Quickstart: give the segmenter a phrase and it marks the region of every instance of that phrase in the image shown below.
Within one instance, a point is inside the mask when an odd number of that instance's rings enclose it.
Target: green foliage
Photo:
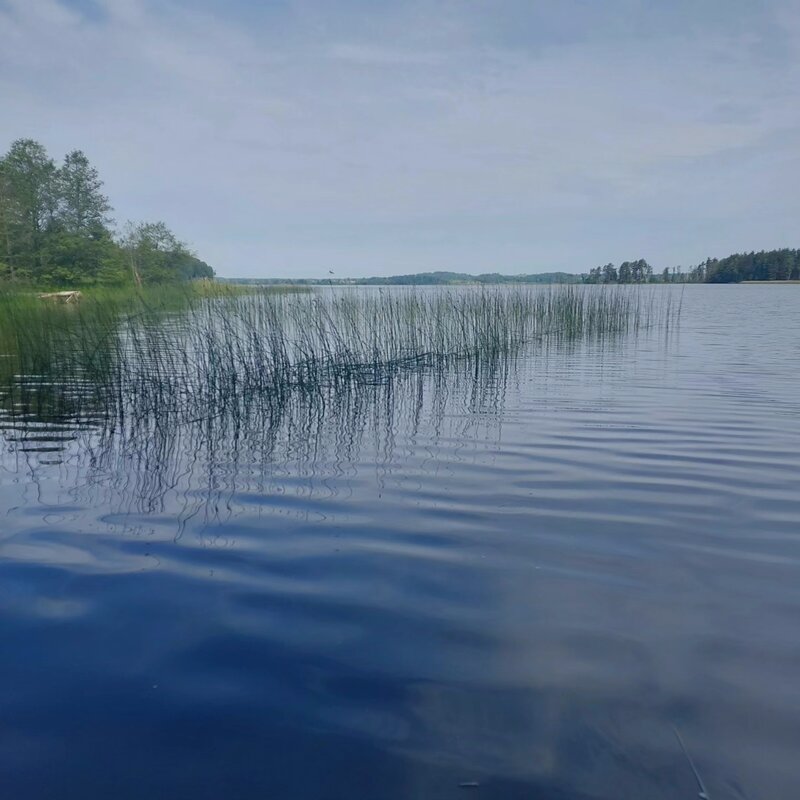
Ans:
[[[745,281],[765,281],[800,280],[800,249],[780,249],[779,250],[734,254],[720,260],[708,259],[703,266],[705,273],[705,281],[713,283],[727,283]]]
[[[43,146],[31,139],[21,139],[14,142],[8,152],[0,162],[0,214],[5,259],[11,269],[11,277],[32,275],[42,267],[41,252],[46,232],[54,220],[57,202],[55,189],[56,169],[54,162],[48,157]]]
[[[207,279],[213,278],[213,270],[189,251],[162,222],[129,225],[120,243],[126,255],[132,278],[137,285],[167,283],[177,279],[182,280]]]
[[[213,268],[199,260],[162,222],[129,225],[125,235],[117,242],[111,229],[110,203],[102,191],[102,181],[84,153],[78,150],[68,153],[58,168],[42,145],[30,139],[19,139],[0,160],[0,281],[34,285],[38,288],[94,285],[157,284],[213,277]]]
[[[53,232],[46,242],[44,253],[48,269],[43,282],[49,285],[62,287],[67,286],[97,284],[119,284],[126,280],[127,274],[124,269],[124,260],[120,249],[111,237],[108,231],[100,230],[88,236],[63,230]]]
[[[91,236],[105,230],[110,222],[109,214],[111,207],[106,196],[102,194],[102,182],[96,169],[90,166],[88,159],[82,151],[73,151],[66,156],[63,164],[56,176],[56,189],[59,201],[58,216],[58,227],[65,232],[76,235]]]
[[[621,283],[625,284],[632,283],[644,283],[651,282],[653,278],[653,270],[646,260],[641,259],[631,262],[623,262],[618,270],[612,262],[602,266],[593,268],[585,278],[585,282],[593,284],[604,283]]]
[[[664,268],[660,276],[654,276],[651,266],[643,259],[632,262],[623,262],[617,270],[612,263],[592,269],[584,278],[585,283],[641,283],[657,281],[665,283],[726,283],[746,281],[765,281],[800,280],[800,250],[780,249],[779,250],[734,254],[722,259],[709,259],[683,273],[682,267]]]

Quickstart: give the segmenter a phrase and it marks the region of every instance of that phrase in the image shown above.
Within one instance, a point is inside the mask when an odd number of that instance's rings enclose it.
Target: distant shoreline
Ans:
[[[508,275],[496,273],[486,273],[477,275],[449,272],[427,272],[382,277],[376,276],[365,276],[354,278],[339,277],[332,275],[326,278],[216,278],[220,281],[234,284],[332,286],[439,286],[479,285],[574,284],[583,283],[583,277],[579,274],[560,272]]]

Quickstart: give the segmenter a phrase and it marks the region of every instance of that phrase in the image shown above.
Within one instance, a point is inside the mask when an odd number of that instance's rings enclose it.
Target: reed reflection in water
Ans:
[[[87,309],[13,306],[4,326],[7,355],[0,420],[9,452],[39,455],[39,463],[53,465],[73,441],[72,458],[92,468],[82,480],[96,482],[115,477],[121,484],[120,495],[142,514],[163,511],[166,494],[196,486],[197,472],[208,479],[181,516],[195,516],[203,505],[218,514],[226,491],[235,494],[235,483],[256,464],[261,477],[269,474],[276,444],[281,446],[281,458],[313,466],[322,459],[351,461],[371,425],[373,439],[384,442],[383,463],[391,464],[393,431],[416,430],[424,412],[443,418],[449,393],[467,391],[470,412],[500,406],[510,371],[521,356],[657,327],[668,332],[681,315],[677,292],[658,297],[643,290],[566,287],[551,289],[368,292],[348,291],[319,295],[258,293],[198,301],[187,296],[178,310],[143,297],[131,313],[90,305]],[[38,323],[39,331],[33,338],[25,321]],[[332,443],[325,438],[328,429],[339,432]],[[253,489],[268,492],[263,482]]]

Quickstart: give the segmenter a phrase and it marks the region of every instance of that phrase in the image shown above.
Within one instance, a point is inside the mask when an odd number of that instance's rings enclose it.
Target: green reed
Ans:
[[[243,405],[261,404],[269,411],[297,393],[309,395],[384,384],[407,371],[443,370],[457,363],[477,373],[539,341],[597,338],[672,323],[680,312],[671,294],[639,289],[565,286],[545,290],[527,287],[436,290],[287,292],[168,288],[145,292],[92,293],[75,306],[50,305],[33,296],[0,294],[0,405],[9,415],[94,416],[106,420],[174,413],[198,419],[220,414]]]

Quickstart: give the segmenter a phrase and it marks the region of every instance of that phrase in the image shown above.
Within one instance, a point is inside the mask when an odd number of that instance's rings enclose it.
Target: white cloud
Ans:
[[[0,0],[4,47],[0,53],[0,140],[33,135],[57,154],[81,146],[99,166],[120,217],[162,217],[226,274],[317,274],[332,265],[341,275],[436,268],[506,269],[586,268],[596,262],[643,255],[660,264],[698,260],[711,251],[783,245],[800,208],[792,190],[768,198],[764,182],[786,187],[799,176],[795,153],[800,122],[798,61],[760,57],[752,37],[718,28],[652,37],[602,38],[523,47],[477,38],[465,4],[439,20],[419,1],[413,14],[376,14],[368,36],[363,18],[354,21],[346,38],[347,18],[331,23],[319,3],[303,2],[295,15],[262,15],[256,23],[175,4],[157,5],[136,0],[101,0],[101,13],[84,16],[59,0]],[[776,5],[773,23],[781,28],[785,52],[796,52],[800,31],[786,5]]]

